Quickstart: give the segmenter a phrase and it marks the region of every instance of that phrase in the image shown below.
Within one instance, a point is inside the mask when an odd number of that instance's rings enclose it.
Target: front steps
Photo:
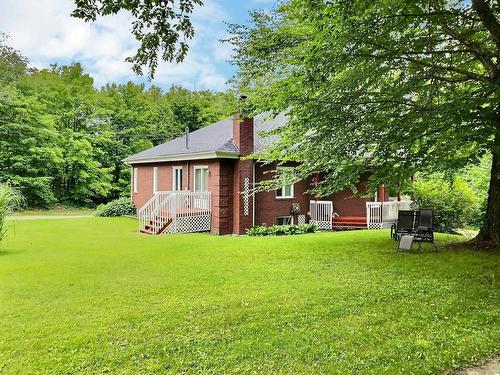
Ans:
[[[153,235],[161,234],[172,222],[172,218],[169,218],[169,219],[165,221],[158,217],[156,217],[148,222],[144,228],[140,229],[140,232],[143,233]]]

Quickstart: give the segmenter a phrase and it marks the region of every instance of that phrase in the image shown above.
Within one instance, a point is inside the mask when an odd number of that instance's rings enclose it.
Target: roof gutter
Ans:
[[[207,152],[194,152],[174,154],[152,157],[136,158],[132,159],[126,158],[122,160],[125,164],[130,165],[146,163],[153,163],[175,161],[197,160],[202,159],[227,158],[225,159],[239,159],[240,155],[239,152],[223,151],[209,151]]]

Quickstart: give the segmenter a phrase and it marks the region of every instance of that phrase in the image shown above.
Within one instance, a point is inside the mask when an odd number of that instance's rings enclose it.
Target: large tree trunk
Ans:
[[[488,242],[499,250],[500,246],[500,125],[496,131],[494,146],[492,151],[493,155],[490,184],[488,194],[488,199],[485,220],[478,235],[475,239],[475,242]]]

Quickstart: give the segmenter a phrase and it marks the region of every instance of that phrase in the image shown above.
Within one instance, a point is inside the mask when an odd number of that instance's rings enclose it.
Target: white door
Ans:
[[[204,192],[208,191],[208,167],[198,167],[198,166],[194,168],[194,192]],[[194,203],[196,208],[204,209],[208,209],[209,203],[208,199],[199,198],[195,198]]]

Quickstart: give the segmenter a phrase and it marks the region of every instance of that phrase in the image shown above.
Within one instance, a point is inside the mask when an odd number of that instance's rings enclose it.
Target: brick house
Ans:
[[[275,119],[263,114],[254,118],[234,119],[225,119],[208,126],[126,158],[124,162],[131,166],[131,195],[141,220],[141,231],[152,234],[209,230],[215,234],[242,234],[253,225],[276,225],[292,223],[301,223],[312,220],[327,229],[338,227],[366,227],[366,199],[353,196],[352,191],[341,191],[320,200],[305,192],[311,188],[317,175],[276,190],[255,193],[251,190],[254,184],[272,178],[272,173],[276,168],[276,163],[263,163],[256,160],[242,160],[241,158],[271,145],[274,137],[265,137],[260,133],[284,126],[286,122],[286,114],[279,114]],[[375,198],[382,201],[388,199],[382,187]],[[360,192],[366,191],[362,181],[357,187]]]

